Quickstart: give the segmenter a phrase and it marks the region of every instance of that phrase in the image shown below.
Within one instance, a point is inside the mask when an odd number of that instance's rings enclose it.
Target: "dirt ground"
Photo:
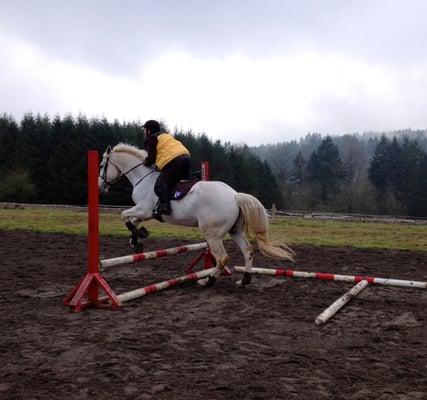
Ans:
[[[73,314],[61,302],[86,269],[86,238],[79,236],[0,231],[0,303],[1,308],[0,363],[0,399],[220,399],[427,399],[427,290],[372,286],[367,288],[323,327],[315,327],[314,320],[319,313],[352,286],[352,284],[286,278],[254,277],[250,288],[236,289],[237,276],[223,277],[210,289],[190,284],[167,290],[127,303],[124,312],[92,309]],[[257,254],[254,265],[260,267],[283,267],[304,270],[419,280],[427,281],[427,252],[365,250],[338,248],[296,247],[297,261],[295,265],[267,261]],[[196,253],[192,253],[114,268],[103,275],[117,293],[181,275]],[[107,237],[101,240],[101,256],[105,258],[129,254],[127,240]],[[147,239],[146,251],[187,243],[178,241]],[[241,264],[243,259],[230,241],[226,246],[234,264]]]

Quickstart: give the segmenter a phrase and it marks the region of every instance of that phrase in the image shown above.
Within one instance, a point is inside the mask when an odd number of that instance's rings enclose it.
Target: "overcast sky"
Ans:
[[[206,133],[211,139],[251,144],[272,143],[299,138],[309,132],[328,134],[427,128],[427,1],[361,0],[293,0],[158,0],[154,1],[60,0],[0,0],[0,112],[20,117],[26,112],[55,114],[82,113],[89,117],[129,120],[163,119],[169,126]]]

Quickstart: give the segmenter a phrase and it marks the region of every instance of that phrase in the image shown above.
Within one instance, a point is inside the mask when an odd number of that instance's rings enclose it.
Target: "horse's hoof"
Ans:
[[[134,250],[135,254],[142,253],[144,252],[144,247],[142,243],[138,243],[138,244],[134,246]]]
[[[243,275],[242,279],[236,282],[236,286],[239,287],[243,287],[249,285],[251,282],[251,274],[246,272]]]
[[[132,235],[130,239],[130,245],[133,249],[135,253],[141,253],[145,250],[144,249],[143,243],[139,242],[136,236],[137,235]]]
[[[136,230],[136,235],[140,238],[147,238],[149,237],[149,233],[147,229],[143,226],[142,226]]]
[[[217,278],[212,276],[208,276],[210,277],[199,279],[197,282],[197,284],[203,287],[210,287],[214,285],[216,281]]]
[[[152,218],[158,220],[160,222],[164,222],[162,215],[158,213],[155,211],[153,211]]]
[[[197,283],[199,286],[206,287],[207,281],[208,283],[208,278],[204,278],[197,280]]]
[[[204,286],[207,287],[212,287],[215,283],[217,279],[216,277],[212,276],[208,276],[206,285]]]

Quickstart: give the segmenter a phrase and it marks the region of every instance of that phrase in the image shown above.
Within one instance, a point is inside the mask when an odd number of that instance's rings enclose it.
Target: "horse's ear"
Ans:
[[[112,149],[111,146],[112,145],[109,145],[106,150],[106,154],[109,155],[110,154]]]

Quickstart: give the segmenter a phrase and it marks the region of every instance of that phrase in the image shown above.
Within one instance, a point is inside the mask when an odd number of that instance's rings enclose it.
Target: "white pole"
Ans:
[[[354,297],[358,294],[365,288],[369,285],[368,281],[362,280],[333,303],[318,316],[316,317],[315,322],[316,325],[319,326],[324,324],[331,318],[346,304]]]

